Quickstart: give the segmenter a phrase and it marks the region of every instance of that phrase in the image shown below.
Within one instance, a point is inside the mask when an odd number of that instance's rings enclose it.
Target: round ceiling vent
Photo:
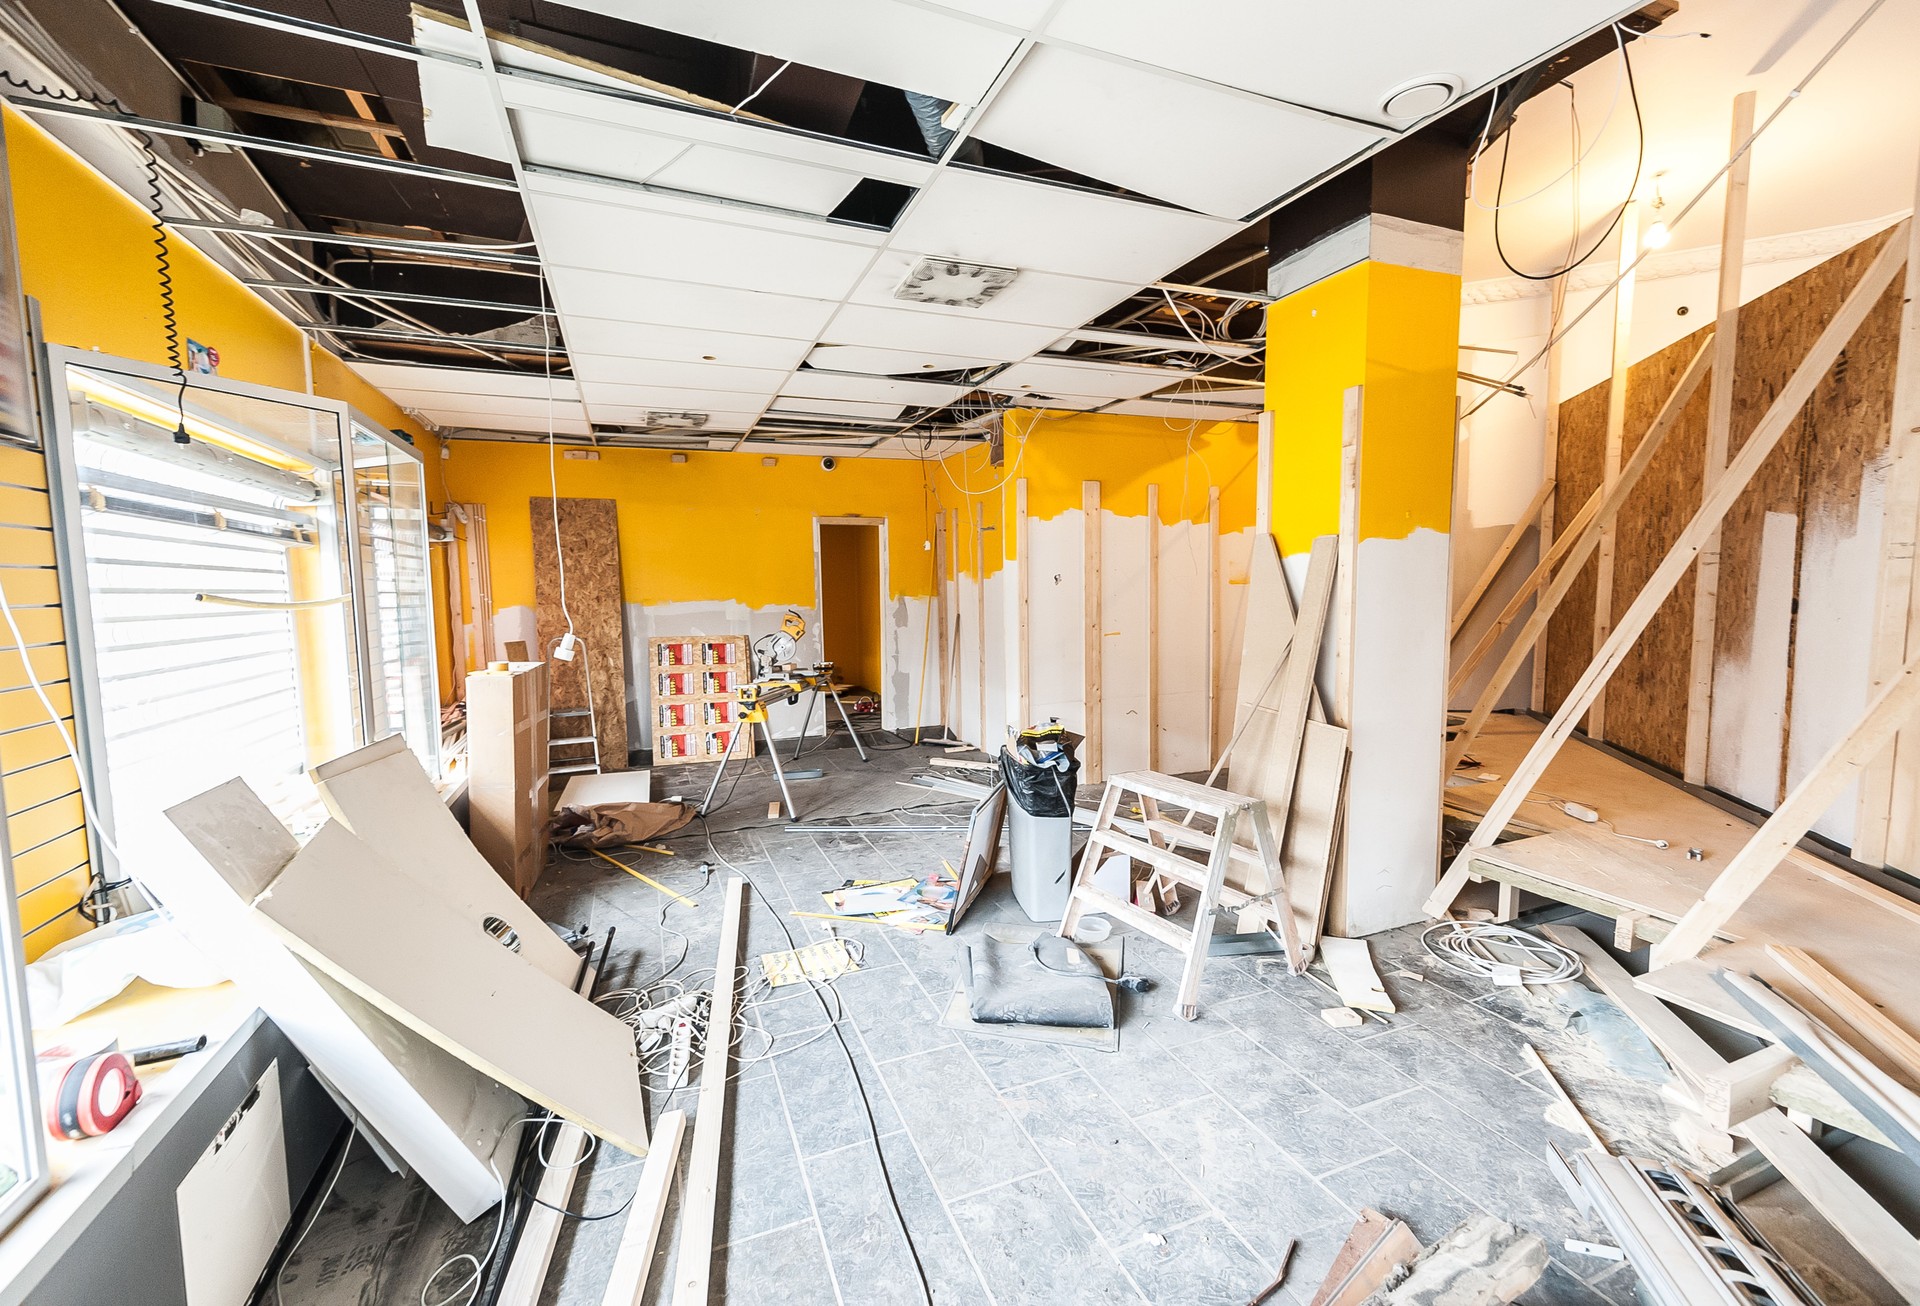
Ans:
[[[1424,78],[1401,86],[1388,93],[1380,103],[1385,116],[1409,120],[1425,117],[1442,109],[1460,93],[1460,83],[1454,78]]]

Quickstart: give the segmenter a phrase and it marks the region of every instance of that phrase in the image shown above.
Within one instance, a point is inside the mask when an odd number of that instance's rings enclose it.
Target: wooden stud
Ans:
[[[1460,660],[1449,682],[1449,699],[1463,691],[1471,675],[1498,644],[1501,637],[1511,626],[1542,584],[1547,581],[1567,551],[1579,543],[1603,500],[1604,490],[1596,488],[1559,538],[1550,545],[1542,558],[1465,657]],[[1544,666],[1543,658],[1536,647],[1535,664]]]
[[[1908,256],[1896,367],[1875,616],[1869,655],[1870,686],[1877,687],[1915,651],[1920,651],[1920,602],[1916,602],[1916,552],[1920,552],[1920,222],[1908,230]],[[1862,777],[1852,856],[1871,865],[1893,864],[1910,871],[1920,871],[1920,806],[1912,796],[1920,791],[1920,731],[1900,734],[1891,753],[1875,760]]]
[[[1530,650],[1544,634],[1548,623],[1574,585],[1586,560],[1594,553],[1604,528],[1615,520],[1650,465],[1667,435],[1677,424],[1710,367],[1711,337],[1704,341],[1612,487],[1601,502],[1583,533],[1570,545],[1553,579],[1539,598],[1525,628],[1511,644],[1447,751],[1444,775],[1452,775]]]
[[[1208,513],[1206,534],[1207,584],[1207,756],[1216,756],[1219,732],[1220,638],[1221,581],[1220,550],[1221,507],[1219,486],[1210,486],[1208,496]]]
[[[1092,480],[1082,482],[1083,544],[1083,661],[1084,689],[1083,768],[1088,782],[1104,781],[1104,745],[1102,651],[1103,631],[1101,561],[1101,483]]]
[[[709,1301],[722,1146],[726,1128],[737,990],[739,981],[746,880],[737,876],[729,879],[725,891],[708,1026],[702,1057],[693,1139],[682,1197],[672,1300],[673,1306],[706,1306]]]
[[[1872,1045],[1912,1082],[1920,1083],[1920,1041],[1804,950],[1770,943],[1766,949],[1768,956],[1837,1015],[1848,1028]]]
[[[1881,688],[1852,729],[1826,753],[1724,869],[1666,937],[1654,945],[1651,962],[1658,968],[1696,956],[1841,794],[1888,745],[1899,728],[1920,711],[1920,655],[1916,655],[1891,682]]]
[[[686,1114],[678,1109],[665,1112],[655,1126],[651,1150],[646,1158],[615,1255],[607,1287],[602,1297],[602,1306],[640,1306],[653,1260],[686,1125]]]
[[[1150,483],[1146,489],[1147,539],[1145,566],[1147,625],[1146,641],[1147,669],[1146,721],[1148,733],[1148,770],[1158,770],[1160,750],[1159,713],[1160,662],[1158,644],[1159,590],[1159,486]]]
[[[1543,511],[1555,488],[1554,480],[1544,481],[1527,508],[1522,512],[1481,574],[1455,611],[1449,626],[1449,640],[1456,637],[1525,535],[1534,528],[1537,516]]]
[[[1018,721],[1022,728],[1032,724],[1032,664],[1030,642],[1031,533],[1028,512],[1028,481],[1023,477],[1015,483],[1015,515],[1014,530],[1017,595]]]
[[[1554,280],[1551,294],[1544,398],[1545,410],[1545,431],[1542,461],[1543,475],[1549,481],[1558,482],[1557,462],[1563,377],[1563,352],[1552,339],[1563,319],[1568,277],[1559,277]],[[1543,639],[1535,648],[1532,661],[1530,707],[1535,712],[1544,712],[1546,699],[1546,664],[1545,647]],[[1556,542],[1556,522],[1559,507],[1556,492],[1549,496],[1541,511],[1539,522],[1539,550],[1543,558]]]
[[[1332,602],[1339,562],[1340,537],[1323,536],[1314,540],[1294,635],[1278,685],[1275,716],[1263,792],[1277,841],[1288,824],[1320,651]]]
[[[1608,1146],[1536,1048],[1531,1043],[1523,1043],[1523,1054],[1546,1080],[1549,1088],[1571,1114],[1578,1125],[1580,1131],[1586,1134],[1594,1148],[1604,1153],[1611,1152]]]
[[[1259,415],[1256,433],[1255,533],[1269,536],[1272,532],[1272,504],[1274,465],[1274,415],[1270,412],[1263,412]]]
[[[1619,478],[1622,467],[1627,389],[1631,364],[1630,339],[1635,283],[1635,261],[1638,250],[1638,205],[1629,199],[1619,221],[1619,262],[1623,270],[1615,287],[1611,371],[1607,399],[1607,415],[1602,488],[1611,492]],[[1612,631],[1615,540],[1612,520],[1601,526],[1596,557],[1596,580],[1593,649],[1597,658]],[[1594,695],[1586,723],[1589,737],[1597,741],[1605,737],[1604,684]]]
[[[1704,541],[1752,480],[1843,349],[1878,302],[1904,260],[1912,218],[1894,232],[1816,341],[1716,484],[1616,626],[1600,656],[1587,669],[1506,785],[1425,906],[1431,915],[1442,914],[1468,878],[1471,859],[1477,849],[1489,845],[1517,811],[1593,699],[1691,565]],[[1450,768],[1459,755],[1449,752]]]
[[[1343,396],[1342,460],[1337,573],[1339,588],[1336,623],[1334,710],[1337,714],[1334,724],[1351,727],[1353,684],[1354,638],[1359,530],[1359,503],[1361,468],[1361,442],[1364,420],[1363,386],[1347,388]]]
[[[1746,148],[1753,133],[1755,93],[1747,90],[1734,97],[1732,147],[1734,158],[1728,173],[1718,280],[1714,370],[1710,383],[1702,487],[1710,489],[1726,464],[1730,442],[1751,152]],[[1716,528],[1702,548],[1696,567],[1683,777],[1688,784],[1705,785],[1716,639],[1721,532]]]

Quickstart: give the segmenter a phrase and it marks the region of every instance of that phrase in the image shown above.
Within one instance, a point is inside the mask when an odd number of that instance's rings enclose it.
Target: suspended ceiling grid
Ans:
[[[481,45],[465,25],[416,10],[417,45],[494,64],[497,73],[432,61],[420,64],[428,143],[512,164],[547,273],[575,379],[554,386],[556,430],[660,425],[662,414],[701,414],[702,432],[746,434],[767,418],[893,422],[983,388],[1006,402],[1172,416],[1244,415],[1259,400],[1172,398],[1192,372],[1044,355],[1063,336],[1224,241],[1295,193],[1426,121],[1392,116],[1383,106],[1411,83],[1444,82],[1450,105],[1620,16],[1617,0],[1374,1],[1310,10],[1263,0],[1217,0],[1201,10],[1143,0],[747,0],[698,6],[670,0],[596,0],[573,7],[949,100],[955,136],[939,159],[827,137],[690,104],[685,96],[507,40]],[[442,425],[545,430],[546,388],[481,404],[470,373],[369,364],[360,370]],[[978,308],[903,301],[894,290],[927,257],[1017,269],[1013,282]],[[974,137],[1147,197],[1113,194],[973,168],[957,158]],[[904,208],[888,229],[828,216],[863,179],[911,188]],[[968,370],[968,381],[911,379]]]

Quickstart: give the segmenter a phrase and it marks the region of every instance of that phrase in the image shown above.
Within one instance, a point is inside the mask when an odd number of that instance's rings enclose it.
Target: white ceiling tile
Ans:
[[[779,389],[790,372],[783,370],[723,366],[716,363],[690,363],[591,356],[573,360],[584,400],[590,403],[647,402],[612,392],[635,388],[679,387],[768,397]],[[738,403],[727,406],[741,409],[749,405]]]
[[[743,153],[716,146],[696,145],[649,179],[652,184],[700,194],[727,197],[821,214],[831,214],[860,179],[857,175],[763,155]]]
[[[542,398],[395,390],[385,392],[399,406],[430,413],[437,410],[486,413],[543,421],[549,411],[549,402]],[[578,419],[582,416],[579,398],[555,399],[550,408],[556,419]]]
[[[578,399],[578,393],[572,381],[564,376],[550,379],[542,374],[357,362],[351,365],[360,375],[381,390],[440,391],[457,394],[522,396],[543,398],[550,392],[560,399]]]
[[[1194,376],[1190,370],[1077,362],[1036,358],[1011,365],[981,387],[998,393],[1100,397],[1107,399],[1139,397]]]
[[[468,412],[451,409],[422,410],[426,417],[440,428],[494,430],[545,435],[550,428],[545,418],[531,418],[496,412],[489,407],[487,412]],[[579,405],[570,405],[564,417],[556,417],[550,427],[555,435],[583,435],[591,433],[591,425],[584,417]]]
[[[886,421],[900,420],[906,410],[904,405],[841,399],[825,399],[783,395],[776,398],[768,412],[769,416],[790,415],[829,416]]]
[[[873,248],[885,245],[888,233],[872,226],[834,220],[815,213],[657,189],[646,189],[645,185],[566,172],[541,171],[535,166],[527,177],[527,189],[536,196],[572,200],[707,223],[725,224]]]
[[[1315,7],[1261,0],[1215,0],[1201,8],[1168,5],[1162,0],[1064,0],[1048,26],[1046,35],[1291,102],[1400,127],[1407,124],[1384,118],[1380,106],[1387,92],[1414,81],[1452,77],[1470,92],[1538,59],[1624,12],[1619,0],[1361,0]],[[1230,143],[1237,156],[1243,142]]]
[[[864,273],[873,253],[863,246],[702,218],[555,196],[534,191],[527,196],[547,265],[679,279],[746,290],[761,290],[804,297],[842,299]]]
[[[1084,323],[1135,293],[1141,282],[1092,279],[1024,269],[1019,277],[980,308],[956,307],[894,298],[894,292],[922,256],[901,248],[882,252],[848,298],[850,303],[957,322],[978,323],[993,322],[1051,327],[1053,339],[1064,330]]]
[[[930,0],[942,8],[1028,30],[1044,18],[1053,0]]]
[[[1174,208],[1087,191],[972,170],[946,168],[907,210],[888,241],[888,248],[988,264],[1130,283],[1133,287],[1157,279],[1231,237],[1245,225]]]
[[[689,3],[685,0],[570,0],[571,6],[767,55],[964,103],[976,104],[1020,43],[1018,34],[997,31],[955,14],[888,0],[729,0],[725,3]]]
[[[685,141],[584,119],[528,110],[513,110],[511,115],[522,160],[527,163],[643,182],[690,148]]]
[[[643,408],[716,412],[756,412],[763,408],[771,397],[770,393],[752,393],[693,387],[597,385],[587,384],[585,402],[590,413],[597,416],[603,408]]]
[[[417,64],[428,145],[507,162],[512,158],[511,148],[500,128],[492,94],[484,71],[437,59],[421,59]],[[436,15],[416,13],[413,18],[414,43],[422,49],[473,59],[479,58],[479,42],[466,26]]]
[[[957,311],[943,314],[915,312],[903,302],[901,308],[887,308],[853,303],[840,308],[821,336],[828,343],[859,344],[990,357],[1006,361],[1023,358],[1048,346],[1060,336],[1059,328],[1044,325],[1034,326],[977,319]],[[1110,305],[1102,304],[1096,313]]]
[[[987,141],[1130,190],[1228,219],[1245,217],[1377,144],[1384,135],[1296,110],[1269,99],[1193,82],[1135,64],[1043,43],[1032,49],[969,132]],[[1256,142],[1258,148],[1209,148],[1232,142]]]
[[[858,376],[807,370],[793,373],[782,389],[783,395],[830,399],[898,402],[924,406],[952,403],[973,387],[868,376]]]
[[[690,363],[716,363],[724,366],[780,369],[783,374],[797,366],[812,347],[806,340],[570,316],[563,318],[569,355],[578,371],[586,375],[585,360],[597,357],[617,360],[642,359]]]
[[[837,308],[835,301],[557,266],[549,263],[547,275],[568,341],[573,343],[576,317],[619,323],[645,323],[691,329],[755,333],[812,343]]]
[[[1105,409],[1108,413],[1132,416],[1158,417],[1166,419],[1213,421],[1256,421],[1259,410],[1216,404],[1171,402],[1161,398],[1147,398],[1119,402]]]
[[[966,371],[997,364],[1006,360],[975,356],[955,355],[860,345],[822,344],[811,351],[807,360],[812,367],[828,370],[886,376],[910,376],[916,373]]]

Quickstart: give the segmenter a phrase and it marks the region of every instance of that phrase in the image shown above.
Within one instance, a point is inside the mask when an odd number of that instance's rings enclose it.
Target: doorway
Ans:
[[[880,520],[852,518],[816,518],[817,556],[821,635],[825,659],[834,663],[838,682],[855,688],[872,699],[866,710],[877,710],[884,674],[882,650],[884,523]],[[855,699],[848,698],[849,711],[855,710]]]

